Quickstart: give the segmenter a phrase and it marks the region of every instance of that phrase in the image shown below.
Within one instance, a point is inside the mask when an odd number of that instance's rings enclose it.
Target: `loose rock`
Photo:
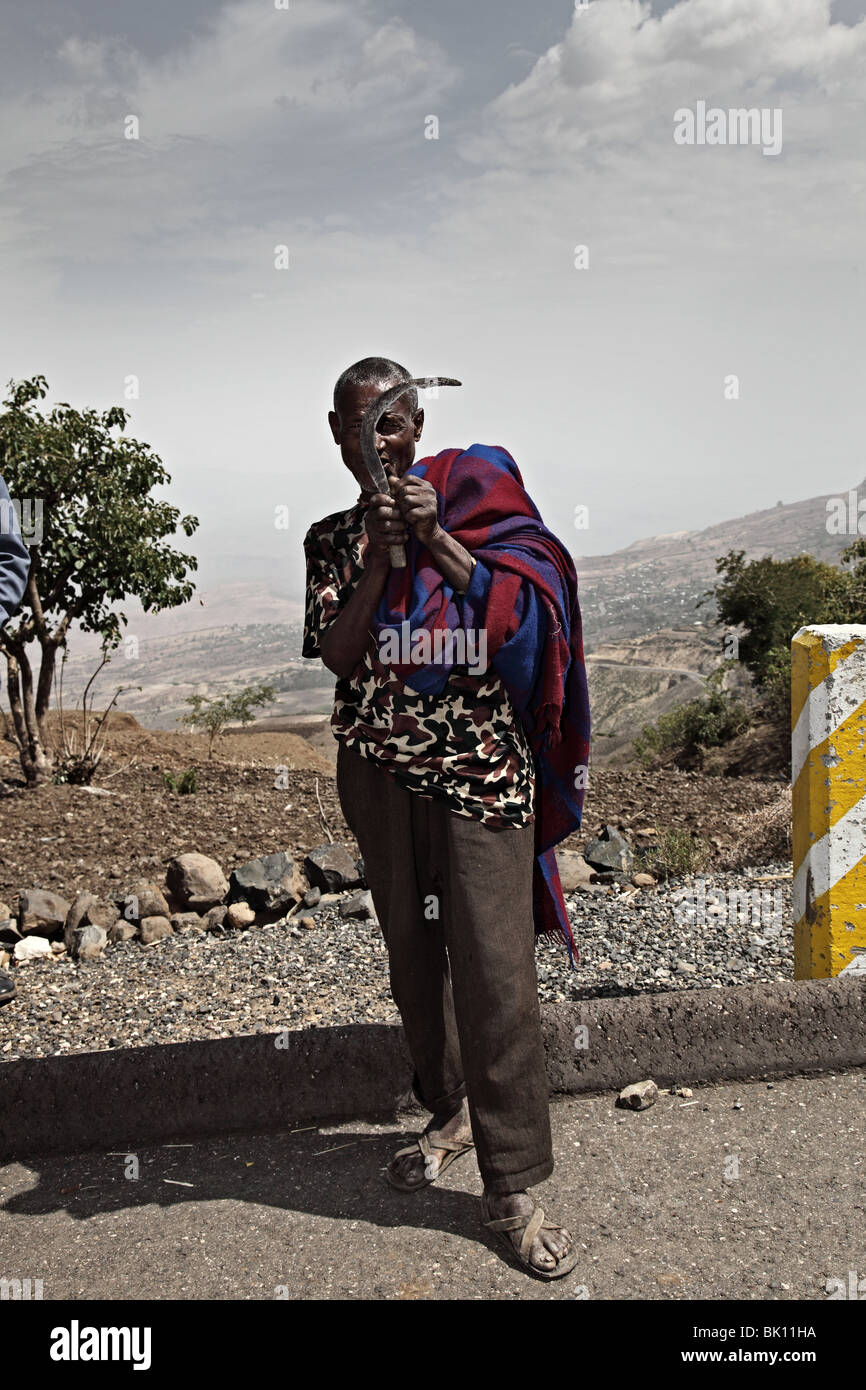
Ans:
[[[87,907],[83,921],[87,925],[102,927],[107,931],[118,919],[120,914],[115,904],[102,900],[95,900]]]
[[[255,921],[256,913],[248,903],[243,901],[238,901],[230,904],[227,909],[224,924],[232,928],[241,929],[252,925]]]
[[[645,1081],[629,1085],[620,1092],[617,1101],[618,1106],[635,1110],[641,1110],[651,1107],[658,1098],[659,1092],[656,1083],[652,1080]]]
[[[73,943],[70,952],[74,959],[81,960],[97,959],[104,951],[108,941],[108,935],[106,929],[98,925],[88,924],[77,928],[73,934]]]
[[[334,892],[358,886],[360,881],[356,863],[346,847],[338,842],[316,848],[307,855],[304,861],[304,869],[311,885],[319,887],[322,892]]]
[[[169,905],[163,893],[157,885],[147,880],[137,880],[120,901],[122,914],[127,920],[137,922],[147,916],[170,916]]]
[[[140,934],[142,943],[146,945],[151,944],[165,937],[173,935],[173,929],[171,923],[166,917],[159,915],[154,915],[142,919],[140,926]]]
[[[601,836],[588,842],[584,852],[584,856],[588,864],[597,870],[611,870],[630,875],[633,871],[633,856],[631,847],[615,826],[607,825]]]
[[[283,852],[278,852],[252,860],[231,873],[229,886],[229,903],[242,902],[261,912],[284,912],[303,897],[306,887],[299,870],[290,856]]]
[[[375,911],[372,896],[369,890],[354,892],[341,903],[339,908],[340,916],[344,918],[356,917],[364,919],[375,918]]]
[[[586,861],[583,855],[575,851],[569,850],[556,850],[556,859],[559,870],[562,888],[564,893],[569,893],[577,890],[583,886],[595,883],[598,877],[597,873]]]
[[[169,919],[173,930],[177,932],[190,931],[196,931],[203,932],[205,929],[202,918],[195,912],[172,913]]]
[[[32,934],[20,940],[15,946],[13,954],[16,961],[20,963],[42,957],[51,955],[51,944],[47,937]]]
[[[210,857],[196,853],[187,853],[172,859],[167,866],[166,883],[169,891],[185,908],[203,912],[221,902],[228,892],[229,885],[219,864]],[[152,914],[164,918],[166,914]]]
[[[112,925],[108,932],[108,939],[111,944],[121,944],[137,936],[138,932],[138,926],[134,923],[121,917]]]
[[[63,929],[70,906],[69,901],[50,891],[39,889],[30,889],[21,893],[19,899],[19,912],[18,916],[19,928],[22,933],[35,932],[42,936]]]

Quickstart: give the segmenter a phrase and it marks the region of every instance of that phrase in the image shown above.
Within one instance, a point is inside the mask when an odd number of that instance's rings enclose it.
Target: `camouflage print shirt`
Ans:
[[[494,828],[526,825],[534,819],[534,763],[525,733],[507,692],[492,667],[480,674],[463,665],[454,667],[440,695],[421,695],[405,686],[380,659],[372,632],[365,655],[350,677],[337,680],[331,725],[335,736],[385,768],[400,785],[429,797],[444,800],[456,813],[482,821]],[[367,536],[364,526],[365,505],[359,501],[353,508],[330,515],[312,525],[304,540],[307,578],[303,657],[321,656],[320,637],[345,606],[363,573]]]

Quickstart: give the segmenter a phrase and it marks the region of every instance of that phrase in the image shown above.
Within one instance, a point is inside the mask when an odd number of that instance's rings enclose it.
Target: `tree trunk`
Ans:
[[[17,650],[10,652],[7,638],[7,686],[15,736],[21,764],[27,783],[32,786],[43,784],[50,779],[52,768],[51,759],[46,747],[44,731],[37,714],[30,663],[23,646],[17,646]]]
[[[47,748],[50,744],[47,734],[46,721],[54,682],[57,648],[55,640],[40,638],[41,650],[41,659],[35,699],[35,717],[42,745]]]

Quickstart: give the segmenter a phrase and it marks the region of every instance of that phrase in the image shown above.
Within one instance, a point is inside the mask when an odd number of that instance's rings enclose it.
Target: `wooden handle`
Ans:
[[[389,547],[390,560],[392,567],[399,568],[405,568],[407,563],[405,546],[401,544],[396,544]]]

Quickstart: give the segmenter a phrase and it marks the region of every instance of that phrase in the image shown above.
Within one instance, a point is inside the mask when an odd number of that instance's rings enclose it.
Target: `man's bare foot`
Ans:
[[[532,1242],[529,1251],[529,1261],[535,1268],[546,1272],[555,1269],[557,1265],[572,1249],[573,1241],[569,1231],[563,1227],[554,1227],[550,1229],[542,1228]],[[485,1190],[485,1197],[490,1220],[518,1216],[529,1219],[538,1205],[526,1191],[507,1194],[496,1194]],[[504,1232],[510,1240],[516,1252],[519,1252],[524,1229]]]
[[[451,1116],[438,1116],[434,1114],[425,1132],[431,1148],[430,1158],[440,1163],[450,1151],[436,1147],[436,1138],[453,1142],[472,1143],[472,1134],[467,1101],[464,1099],[459,1110]],[[413,1153],[394,1158],[389,1165],[389,1171],[403,1183],[422,1185],[422,1180],[436,1175],[427,1167],[430,1162],[417,1148]]]

